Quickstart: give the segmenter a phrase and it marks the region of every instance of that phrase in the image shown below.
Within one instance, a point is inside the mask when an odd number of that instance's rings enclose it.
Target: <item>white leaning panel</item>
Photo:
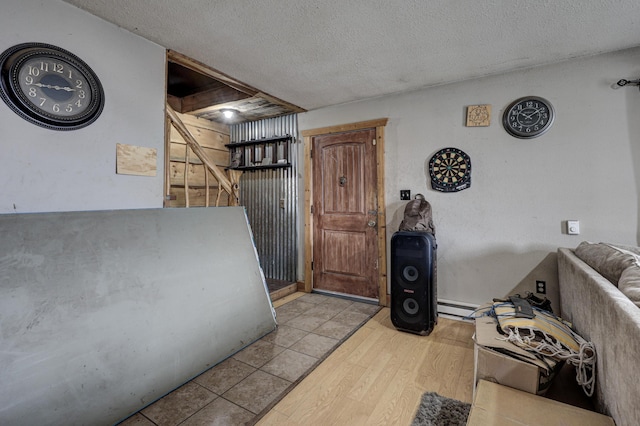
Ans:
[[[273,330],[276,326],[274,314],[245,213],[242,207],[128,210],[0,215],[0,424],[103,424],[116,422],[145,406]]]

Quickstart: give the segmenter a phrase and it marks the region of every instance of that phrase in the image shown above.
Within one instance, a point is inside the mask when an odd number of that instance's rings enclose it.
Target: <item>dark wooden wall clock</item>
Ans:
[[[34,124],[54,130],[70,130],[82,128],[94,122],[103,110],[104,102],[104,92],[98,77],[88,65],[74,54],[56,46],[42,43],[24,43],[5,50],[0,56],[0,97],[17,114]]]
[[[534,96],[527,96],[516,100],[509,105],[505,110],[503,116],[503,125],[506,131],[513,136],[519,138],[528,139],[537,137],[547,132],[553,123],[555,116],[555,112],[551,103],[543,98]]]
[[[471,161],[468,155],[460,149],[449,147],[440,150],[433,155],[429,162],[429,172],[431,179],[432,189],[443,192],[457,192],[471,187]]]

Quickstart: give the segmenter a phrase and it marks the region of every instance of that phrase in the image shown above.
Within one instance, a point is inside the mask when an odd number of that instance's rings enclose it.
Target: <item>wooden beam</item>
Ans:
[[[217,132],[227,136],[231,133],[228,125],[226,125],[208,120],[200,118],[194,116],[189,114],[186,114],[181,117],[181,121],[185,124],[191,126],[209,130]],[[224,143],[230,143],[226,139]]]
[[[306,112],[306,110],[298,106],[282,100],[278,98],[274,97],[263,92],[259,92],[254,96],[263,99],[272,103],[283,107],[287,109],[291,110],[292,113],[297,113]]]
[[[181,112],[183,112],[182,101],[180,98],[167,94],[167,103],[175,110]]]
[[[314,129],[304,130],[300,132],[303,137],[321,135],[351,131],[373,128],[377,128],[382,126],[386,126],[388,119],[383,117],[382,119],[378,119],[334,126],[332,126]]]
[[[171,121],[167,118],[165,118],[165,143],[164,145],[165,149],[164,168],[165,172],[164,193],[163,207],[165,208],[169,207],[169,201],[171,196],[170,179],[170,155],[166,154],[170,152],[171,142],[170,138],[171,130]]]
[[[190,133],[175,111],[167,103],[166,110],[167,115],[180,135],[181,135],[191,149],[207,167],[218,181],[220,185],[227,193],[232,194],[234,193],[231,182],[220,168],[208,158],[206,154],[198,143]]]
[[[386,234],[387,230],[386,221],[385,179],[385,170],[384,166],[385,154],[385,126],[381,126],[376,127],[377,147],[377,153],[376,157],[377,167],[377,202],[378,216],[377,220],[378,232],[378,267],[379,289],[379,305],[390,307],[390,296],[387,290],[387,263]]]
[[[312,185],[313,181],[311,152],[312,148],[312,141],[310,136],[305,136],[304,139],[304,225],[305,231],[304,239],[305,243],[304,280],[304,285],[303,292],[311,293],[313,286],[313,271],[312,267],[313,253],[313,217],[311,213],[312,201]]]
[[[241,176],[243,173],[243,171],[239,170],[228,169],[227,172],[232,186],[233,192],[229,194],[229,205],[238,205],[236,204],[230,204],[234,199],[237,204],[240,196],[239,182]]]
[[[207,169],[206,165],[202,165],[204,166],[205,184],[206,188],[205,203],[205,207],[209,207],[210,201],[210,196],[209,177],[209,172]]]
[[[190,207],[189,198],[189,162],[190,150],[188,142],[185,146],[185,152],[184,179],[185,201],[185,207],[188,208]]]
[[[218,88],[203,91],[192,95],[186,96],[182,98],[182,113],[187,113],[210,108],[224,103],[233,102],[249,98],[250,95],[226,86],[216,87]]]

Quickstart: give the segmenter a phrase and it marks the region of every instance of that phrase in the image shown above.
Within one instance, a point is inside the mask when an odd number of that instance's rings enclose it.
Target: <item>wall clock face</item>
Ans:
[[[450,147],[442,149],[434,154],[429,162],[429,172],[433,189],[444,192],[457,192],[471,187],[471,162],[469,156],[460,149]]]
[[[533,96],[528,96],[516,100],[507,107],[503,116],[503,125],[506,131],[513,136],[526,139],[538,137],[547,131],[553,123],[555,116],[554,110],[550,102],[542,98]]]
[[[70,130],[84,127],[96,120],[102,111],[104,103],[104,93],[99,80],[90,67],[74,54],[55,46],[41,43],[26,43],[9,48],[0,55],[0,95],[5,103],[15,112],[23,118],[37,125],[56,130]]]

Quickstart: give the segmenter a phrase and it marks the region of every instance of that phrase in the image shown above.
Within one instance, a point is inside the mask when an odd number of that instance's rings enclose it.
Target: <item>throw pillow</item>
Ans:
[[[621,275],[624,270],[636,263],[636,257],[632,252],[603,243],[592,243],[584,241],[575,250],[575,254],[582,260],[612,283],[617,286]]]
[[[606,243],[609,245],[615,248],[617,248],[625,250],[630,252],[637,256],[640,256],[640,247],[636,246],[631,246],[619,244],[615,243],[616,244],[610,243]]]
[[[636,306],[640,307],[640,265],[635,264],[626,269],[622,272],[618,287],[622,293],[632,301]]]

